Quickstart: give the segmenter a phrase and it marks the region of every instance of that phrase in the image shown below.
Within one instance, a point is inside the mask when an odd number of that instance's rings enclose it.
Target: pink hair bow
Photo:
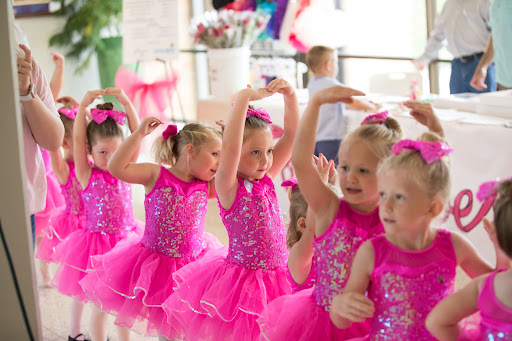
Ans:
[[[122,125],[124,124],[126,118],[126,114],[122,111],[116,110],[105,110],[96,108],[92,108],[94,109],[91,109],[91,116],[94,121],[99,124],[103,123],[107,118],[107,117],[111,117],[112,118],[118,123]]]
[[[73,108],[69,108],[63,107],[59,109],[58,108],[58,112],[73,120],[75,119],[78,108],[78,106],[74,106]]]
[[[261,108],[254,109],[248,108],[246,116],[246,118],[253,115],[259,118],[260,118],[269,124],[272,124],[272,120],[271,120],[270,116],[266,110],[260,107]]]
[[[509,178],[505,179],[496,178],[498,179],[494,180],[493,180],[482,183],[479,187],[478,191],[476,195],[478,200],[481,202],[488,199],[493,198],[497,195],[498,187],[501,182],[508,180],[512,180],[512,177]]]
[[[298,184],[298,181],[296,177],[292,177],[282,182],[281,185],[283,187],[291,187],[292,192],[293,191],[297,188]]]
[[[172,124],[169,124],[162,134],[162,138],[163,140],[167,140],[170,136],[176,135],[178,132],[177,126]]]
[[[376,114],[368,115],[361,123],[361,125],[368,124],[383,124],[386,120],[388,116],[388,111],[383,111],[385,112],[374,113]]]
[[[405,149],[411,149],[418,150],[425,161],[429,163],[440,160],[443,156],[453,152],[453,149],[447,144],[439,141],[435,142],[427,141],[416,141],[407,139],[397,142],[392,148],[392,152],[397,155]]]

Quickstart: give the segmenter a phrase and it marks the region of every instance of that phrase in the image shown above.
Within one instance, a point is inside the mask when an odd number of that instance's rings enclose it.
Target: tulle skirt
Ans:
[[[56,247],[68,237],[72,233],[85,227],[85,216],[67,213],[65,207],[60,207],[51,216],[49,225],[46,230],[43,238],[36,252],[36,257],[46,262],[54,262],[54,256]]]
[[[161,305],[174,292],[172,274],[195,259],[168,257],[162,254],[149,250],[140,242],[140,238],[130,238],[120,242],[109,252],[103,255],[92,257],[92,265],[95,271],[86,275],[79,283],[91,301],[102,310],[116,315],[115,324],[132,329],[141,334],[152,336],[163,335],[170,339],[177,337],[181,338],[182,334],[167,322],[167,317]],[[207,246],[197,259],[203,256],[208,250],[220,248],[222,244],[211,234],[205,232],[204,237],[207,242]]]
[[[317,305],[312,295],[314,288],[304,290],[300,291],[293,295],[282,296],[271,302],[257,321],[260,326],[263,340],[277,341],[286,340],[302,341],[325,340],[346,340],[351,338],[363,336],[369,333],[369,322],[351,324],[353,325],[347,329],[338,329],[330,320],[329,312],[322,307]]]
[[[142,222],[136,221],[136,228],[130,232],[111,235],[90,232],[86,229],[81,229],[74,232],[63,242],[58,245],[55,250],[54,261],[61,263],[53,279],[51,284],[57,288],[59,292],[72,298],[79,301],[86,302],[89,300],[78,282],[88,273],[92,271],[91,256],[100,255],[104,254],[111,250],[116,244],[125,238],[130,237],[138,237],[142,236],[144,225]]]
[[[287,278],[287,267],[278,268],[271,270],[256,270],[244,268],[225,261],[226,248],[220,250],[210,251],[202,258],[178,270],[173,276],[176,288],[174,293],[164,302],[163,307],[167,314],[169,323],[178,327],[188,340],[258,340],[260,333],[256,320],[269,302],[280,296],[290,294],[291,288]]]
[[[40,237],[44,235],[44,231],[48,228],[51,214],[57,209],[65,206],[65,202],[64,197],[62,193],[61,186],[51,169],[46,171],[47,191],[46,200],[46,204],[45,209],[41,212],[35,214],[36,228],[36,236]]]

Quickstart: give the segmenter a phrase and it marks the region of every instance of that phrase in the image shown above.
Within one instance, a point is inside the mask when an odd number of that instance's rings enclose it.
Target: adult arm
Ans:
[[[491,34],[485,53],[481,58],[479,63],[475,70],[474,74],[471,80],[470,85],[474,88],[481,91],[487,88],[485,81],[487,74],[487,70],[494,60],[494,56],[493,41]]]

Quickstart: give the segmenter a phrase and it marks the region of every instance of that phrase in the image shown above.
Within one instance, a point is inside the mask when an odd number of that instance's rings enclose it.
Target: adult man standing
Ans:
[[[469,84],[476,68],[487,46],[491,32],[488,24],[490,0],[447,0],[441,12],[436,19],[434,27],[429,38],[423,55],[412,61],[418,70],[422,70],[426,64],[437,58],[437,53],[446,40],[448,50],[454,57],[451,63],[450,93],[477,92],[496,91],[494,64],[489,65],[485,81],[487,88],[480,90],[475,89]]]

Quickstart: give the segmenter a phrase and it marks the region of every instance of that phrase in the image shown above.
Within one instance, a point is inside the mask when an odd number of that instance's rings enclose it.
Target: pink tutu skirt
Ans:
[[[71,234],[79,229],[83,229],[85,225],[85,216],[67,213],[65,207],[61,207],[54,212],[51,216],[49,225],[46,230],[43,238],[37,250],[36,255],[37,258],[49,263],[54,261],[55,248]]]
[[[64,197],[61,190],[61,186],[52,170],[51,171],[51,167],[49,171],[47,168],[46,175],[47,187],[46,204],[45,209],[41,212],[35,214],[36,228],[36,236],[40,237],[44,235],[44,231],[49,227],[49,223],[50,217],[55,210],[65,206],[65,202]]]
[[[93,270],[91,262],[91,256],[100,255],[104,254],[111,250],[116,244],[125,238],[130,237],[136,238],[142,236],[144,225],[141,221],[136,221],[136,228],[128,233],[109,235],[98,233],[92,233],[85,229],[80,229],[69,235],[67,239],[58,245],[55,250],[54,261],[61,263],[51,283],[61,293],[79,301],[87,302],[88,298],[81,287],[78,282],[89,272]]]
[[[174,293],[164,302],[163,307],[167,314],[169,323],[180,328],[187,340],[259,340],[260,331],[256,320],[269,302],[280,296],[290,294],[291,287],[288,281],[286,267],[279,268],[272,270],[256,270],[244,268],[225,261],[226,249],[209,251],[204,257],[178,270],[173,276],[176,288]]]
[[[322,340],[346,340],[351,338],[363,336],[368,334],[370,329],[368,322],[360,323],[354,323],[349,329],[338,329],[330,320],[329,312],[322,307],[317,305],[312,295],[314,288],[304,290],[300,291],[293,295],[289,295],[280,297],[270,303],[257,321],[260,326],[263,340],[279,341],[284,340],[305,341]]]
[[[167,323],[167,316],[161,305],[174,292],[172,274],[195,259],[174,258],[149,250],[140,242],[140,238],[129,238],[119,243],[107,254],[92,257],[92,265],[95,271],[86,275],[79,283],[91,301],[104,311],[117,315],[115,324],[132,329],[141,334],[152,336],[163,335],[170,339],[183,336],[179,331]],[[204,236],[208,245],[199,257],[203,256],[208,250],[223,247],[219,240],[208,232]]]

